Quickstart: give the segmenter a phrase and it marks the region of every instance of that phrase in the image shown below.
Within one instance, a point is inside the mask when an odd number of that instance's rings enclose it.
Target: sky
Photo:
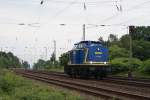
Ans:
[[[49,59],[54,50],[54,40],[56,40],[57,50],[57,59],[62,53],[66,52],[72,48],[74,43],[78,42],[82,40],[82,27],[84,23],[86,27],[86,40],[97,40],[101,36],[105,40],[107,40],[109,34],[114,34],[118,36],[118,38],[124,34],[128,33],[127,27],[130,25],[141,26],[148,26],[150,18],[150,0],[43,0],[43,4],[41,6],[41,0],[0,0],[0,50],[7,52],[12,52],[21,59],[28,61],[31,65],[41,58],[47,60]]]

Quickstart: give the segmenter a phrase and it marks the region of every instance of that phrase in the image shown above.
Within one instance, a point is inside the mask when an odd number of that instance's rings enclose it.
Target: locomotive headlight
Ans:
[[[92,61],[90,61],[90,64],[92,64]]]
[[[104,64],[107,64],[107,62],[104,62]]]

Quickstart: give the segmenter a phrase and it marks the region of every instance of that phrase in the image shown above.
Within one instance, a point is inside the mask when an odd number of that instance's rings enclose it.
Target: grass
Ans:
[[[139,71],[134,71],[133,74],[135,77],[144,78],[150,78],[150,75]]]
[[[51,67],[48,69],[46,70],[51,71],[60,72],[64,72],[64,67],[62,66],[58,67]]]
[[[139,71],[136,71],[132,72],[133,77],[142,78],[150,78],[150,75],[147,74]],[[118,73],[112,76],[117,76],[128,77],[128,72],[120,72],[122,73]]]
[[[46,84],[40,84],[39,82],[33,81],[17,76],[11,72],[10,72],[6,70],[2,70],[4,71],[0,71],[0,100],[83,100],[83,99],[79,94],[72,92],[68,92],[70,91],[56,89],[55,87],[44,85]]]
[[[51,71],[62,72],[64,72],[64,67],[54,67],[47,70]]]

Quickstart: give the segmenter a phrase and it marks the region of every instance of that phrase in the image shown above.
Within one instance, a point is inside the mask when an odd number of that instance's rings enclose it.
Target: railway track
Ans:
[[[146,89],[143,89],[146,87],[136,87],[135,89],[135,86],[133,87],[126,85],[121,85],[117,83],[111,82],[108,83],[108,82],[104,80],[103,81],[85,80],[77,79],[73,79],[66,77],[62,72],[59,76],[56,71],[56,73],[50,73],[52,74],[42,71],[44,72],[39,71],[25,70],[15,70],[16,73],[21,75],[25,77],[37,80],[61,86],[72,89],[87,93],[88,94],[89,94],[102,97],[106,99],[117,98],[117,99],[132,100],[150,100],[150,88]],[[118,88],[122,87],[121,88],[121,89]]]
[[[123,77],[125,78],[121,77],[106,77],[108,78],[104,78],[103,81],[109,82],[112,83],[116,83],[120,84],[124,85],[122,84],[126,85],[130,85],[138,87],[141,87],[150,88],[150,79],[145,79],[133,78],[129,78]],[[33,70],[26,70],[29,72],[39,73],[39,72],[43,74],[50,75],[60,76],[65,77],[69,77],[66,75],[62,72],[47,71],[45,71],[39,70],[41,71]],[[96,81],[96,82],[99,80],[91,79],[92,81]]]

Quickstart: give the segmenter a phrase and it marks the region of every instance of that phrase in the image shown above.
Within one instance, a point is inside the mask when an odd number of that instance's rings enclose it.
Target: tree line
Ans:
[[[14,53],[8,52],[9,53],[3,52],[1,50],[0,55],[0,68],[29,68],[30,66],[28,62],[26,61],[19,60],[19,58],[13,54]]]
[[[117,36],[112,34],[109,35],[108,41],[104,41],[105,45],[106,43],[109,49],[109,56],[113,72],[116,73],[132,71],[131,72],[137,71],[150,74],[150,27],[143,27],[145,26],[140,27],[130,26],[129,29],[129,34],[126,34],[121,37],[122,38],[117,38]],[[130,54],[132,54],[132,59],[130,59]],[[131,51],[130,50],[130,45],[132,46]],[[132,42],[130,40],[131,37]],[[129,43],[131,42],[131,44]]]

